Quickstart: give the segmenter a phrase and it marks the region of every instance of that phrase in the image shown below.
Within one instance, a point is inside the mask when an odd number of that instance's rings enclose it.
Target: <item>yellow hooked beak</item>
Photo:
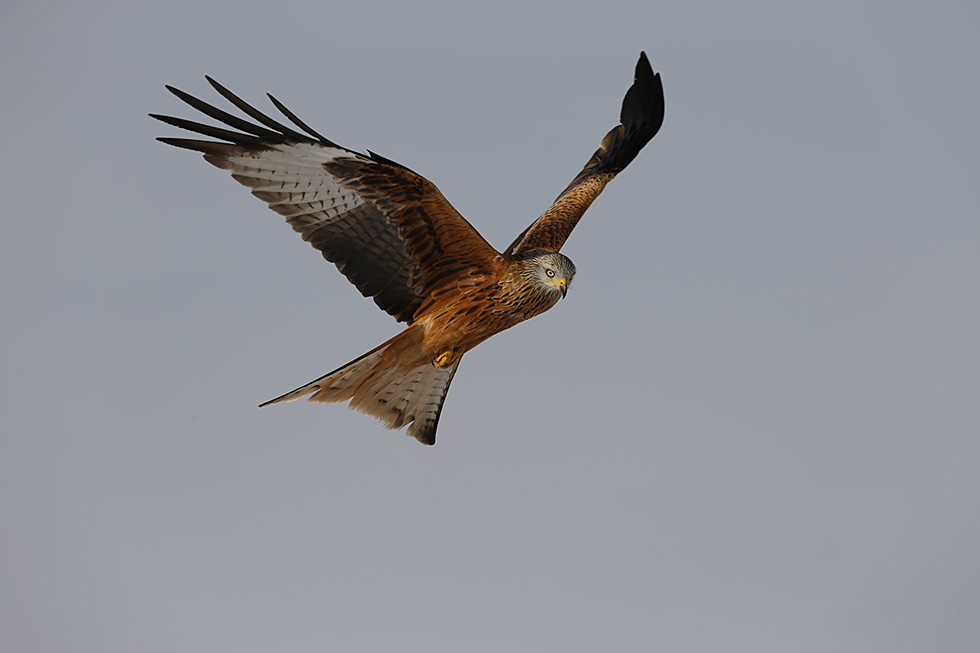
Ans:
[[[563,298],[566,297],[568,288],[568,282],[566,276],[552,282],[561,292]]]

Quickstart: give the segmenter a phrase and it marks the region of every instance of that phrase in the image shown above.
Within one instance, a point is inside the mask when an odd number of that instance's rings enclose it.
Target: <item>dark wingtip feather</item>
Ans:
[[[599,149],[570,187],[592,174],[604,172],[619,173],[637,156],[640,151],[659,131],[663,123],[665,106],[663,89],[659,74],[655,74],[644,52],[641,52],[637,65],[633,83],[625,94],[620,115],[621,124],[614,128],[604,137]]]
[[[621,124],[616,126],[605,135],[599,147],[582,170],[564,190],[562,195],[589,177],[601,173],[619,173],[633,161],[640,151],[659,132],[664,119],[664,95],[659,73],[654,73],[645,53],[641,52],[637,65],[633,83],[625,95],[620,115]]]
[[[255,147],[263,145],[263,139],[249,134],[233,131],[180,118],[158,114],[148,114],[153,118],[172,126],[246,147]]]
[[[190,94],[168,85],[167,89],[182,101],[198,111],[226,125],[252,135],[266,139],[275,140],[281,140],[285,134],[256,125],[224,111],[201,100]]]
[[[663,123],[665,110],[663,88],[659,73],[655,74],[645,53],[641,51],[635,70],[634,82],[625,95],[620,115],[621,123],[626,127],[628,132],[635,131],[638,138],[645,139],[640,147],[656,135]]]
[[[283,136],[301,141],[308,141],[309,137],[296,131],[266,115],[243,100],[211,77],[206,75],[205,78],[214,89],[223,97],[244,113],[261,124],[277,132]]]
[[[157,137],[156,140],[165,144],[180,148],[203,153],[207,156],[220,157],[226,156],[240,150],[240,146],[227,143],[192,139],[164,137]]]
[[[311,128],[286,107],[272,95],[267,93],[268,98],[270,99],[279,111],[298,127],[324,144],[334,146],[336,145]]]

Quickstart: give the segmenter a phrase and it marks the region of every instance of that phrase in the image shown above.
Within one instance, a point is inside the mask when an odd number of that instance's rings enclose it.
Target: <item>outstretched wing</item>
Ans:
[[[365,297],[372,297],[379,307],[401,321],[412,322],[416,310],[434,288],[464,276],[491,272],[498,254],[428,180],[401,165],[373,153],[362,155],[343,148],[312,130],[270,94],[271,101],[299,131],[278,122],[248,104],[216,82],[207,78],[216,91],[255,122],[239,118],[172,87],[166,87],[191,107],[233,129],[216,127],[178,118],[151,114],[162,122],[218,140],[159,138],[164,143],[203,153],[208,163],[231,171],[233,177],[276,212],[341,271]]]
[[[556,200],[553,205],[522,233],[506,251],[506,255],[515,255],[532,250],[558,251],[562,246],[581,217],[610,180],[627,166],[660,129],[664,118],[664,95],[659,73],[654,74],[645,53],[641,52],[636,68],[634,83],[625,95],[620,116],[621,123],[606,134],[597,150],[582,170]]]

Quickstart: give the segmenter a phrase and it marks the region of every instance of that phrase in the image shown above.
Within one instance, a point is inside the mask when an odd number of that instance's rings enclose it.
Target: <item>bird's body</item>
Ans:
[[[489,337],[552,308],[565,294],[575,273],[574,264],[558,251],[584,212],[611,179],[628,164],[659,129],[663,119],[663,94],[659,79],[641,53],[635,81],[625,97],[620,124],[607,134],[595,155],[549,209],[502,253],[491,247],[430,182],[405,167],[372,153],[368,157],[343,148],[314,132],[273,97],[272,101],[303,134],[266,116],[212,80],[217,91],[257,123],[238,118],[176,89],[169,89],[194,108],[237,131],[154,114],[160,120],[220,141],[162,138],[165,143],[202,152],[210,163],[232,171],[233,177],[266,202],[382,309],[409,326],[400,334],[344,366],[263,405],[309,396],[310,401],[349,402],[351,407],[374,416],[391,428],[404,427],[422,443],[433,444],[442,404],[462,355]]]

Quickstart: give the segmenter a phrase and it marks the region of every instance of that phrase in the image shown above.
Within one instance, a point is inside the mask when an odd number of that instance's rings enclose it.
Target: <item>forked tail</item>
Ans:
[[[264,403],[259,406],[291,401],[308,395],[311,402],[334,403],[350,401],[349,407],[377,418],[388,428],[395,429],[409,425],[408,433],[424,444],[435,444],[435,434],[443,403],[459,361],[446,368],[438,368],[421,356],[421,330],[411,327],[390,340],[340,368],[290,392]]]

